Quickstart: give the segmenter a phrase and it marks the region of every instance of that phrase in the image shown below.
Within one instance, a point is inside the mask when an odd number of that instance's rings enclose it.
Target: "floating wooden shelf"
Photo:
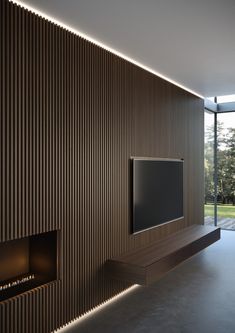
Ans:
[[[147,285],[157,280],[170,270],[183,261],[189,258],[198,252],[220,239],[220,228],[211,227],[199,225],[193,225],[175,233],[159,241],[157,241],[139,249],[131,251],[111,259],[106,262],[106,268],[109,275],[116,279],[124,280],[134,284]]]

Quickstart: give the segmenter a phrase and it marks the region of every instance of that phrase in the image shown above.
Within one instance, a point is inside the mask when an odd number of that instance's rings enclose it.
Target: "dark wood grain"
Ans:
[[[132,250],[126,253],[108,260],[106,264],[106,268],[107,272],[112,278],[119,279],[133,283],[142,284],[146,285],[155,281],[183,261],[220,239],[220,228],[209,227],[197,225],[193,225],[175,233],[159,241],[159,240],[140,248],[136,250]]]
[[[160,239],[192,224],[203,223],[203,100],[93,44],[7,1],[1,0],[0,5],[0,160],[0,242],[16,239],[53,230],[61,230],[60,280],[45,287],[41,287],[0,304],[0,331],[6,333],[47,333],[79,316],[128,287],[130,283],[110,280],[106,277],[103,267],[106,260],[122,253]],[[169,158],[184,158],[184,218],[171,224],[165,225],[135,236],[130,233],[131,224],[130,213],[130,156],[143,156]]]

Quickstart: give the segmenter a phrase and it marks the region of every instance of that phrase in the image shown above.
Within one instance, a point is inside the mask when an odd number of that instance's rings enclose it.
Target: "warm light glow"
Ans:
[[[62,327],[55,331],[55,332],[60,333],[65,333],[72,328],[72,327],[77,325],[82,321],[86,319],[95,314],[106,307],[112,303],[113,303],[136,289],[136,288],[141,287],[138,285],[133,285],[133,286],[125,290],[117,295],[106,301],[100,305],[91,310],[80,317],[76,318],[72,321],[68,323]]]
[[[89,36],[78,30],[71,27],[51,16],[27,4],[26,4],[20,0],[9,0],[9,2],[16,4],[49,21],[85,39],[118,56],[134,64],[155,75],[181,88],[203,99],[204,99],[204,97],[196,92],[190,89],[174,80],[171,79],[166,76],[139,62],[110,47],[95,39]]]
[[[24,283],[34,279],[35,277],[35,275],[33,274],[26,276],[15,280],[6,284],[2,285],[0,285],[0,291],[2,291],[16,286]]]

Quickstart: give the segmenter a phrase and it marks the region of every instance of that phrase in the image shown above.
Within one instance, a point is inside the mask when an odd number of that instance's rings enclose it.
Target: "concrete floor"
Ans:
[[[92,315],[73,324],[61,332],[72,333],[154,333],[235,333],[235,231],[222,231],[222,239],[179,266],[168,274],[162,279],[150,287],[138,287],[108,306]]]

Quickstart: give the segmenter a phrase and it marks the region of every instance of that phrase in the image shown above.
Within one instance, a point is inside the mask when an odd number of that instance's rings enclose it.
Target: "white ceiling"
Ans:
[[[205,97],[230,94],[235,94],[235,0],[19,0],[96,39],[177,82]]]

